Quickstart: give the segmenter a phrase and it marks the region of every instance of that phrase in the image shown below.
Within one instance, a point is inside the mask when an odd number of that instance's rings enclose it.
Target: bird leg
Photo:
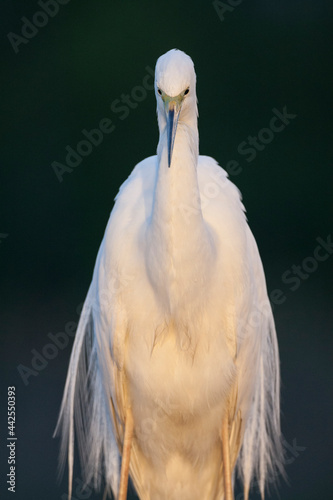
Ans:
[[[223,464],[224,486],[225,500],[232,500],[234,499],[233,495],[231,473],[230,455],[229,442],[229,431],[228,412],[226,412],[222,422],[222,431],[221,435],[222,441],[222,452]]]
[[[133,436],[133,432],[134,426],[132,413],[129,407],[126,412],[125,423],[125,428],[123,444],[122,461],[121,467],[120,484],[119,489],[118,500],[126,500],[127,496],[128,483],[129,469],[131,449],[132,440]]]

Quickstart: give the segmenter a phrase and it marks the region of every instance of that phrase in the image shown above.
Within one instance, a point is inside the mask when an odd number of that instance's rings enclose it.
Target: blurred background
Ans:
[[[51,439],[58,413],[76,324],[91,278],[95,259],[118,188],[138,161],[155,153],[158,139],[152,74],[157,58],[172,47],[182,49],[192,57],[196,67],[199,108],[200,153],[212,156],[230,172],[230,178],[241,190],[249,221],[261,253],[274,310],[280,346],[282,382],[282,425],[287,462],[288,483],[282,480],[277,493],[273,487],[267,498],[286,500],[332,498],[332,279],[333,275],[332,216],[333,203],[332,192],[332,2],[320,0],[187,1],[175,2],[98,0],[94,2],[6,0],[1,6],[1,207],[0,236],[1,280],[1,473],[1,498],[11,498],[7,488],[7,386],[16,386],[16,499],[67,499],[66,477],[59,483],[56,479],[58,440]],[[76,466],[73,499],[102,498],[102,494],[80,490],[80,469]],[[241,490],[237,489],[236,500],[243,500]],[[251,498],[259,498],[255,486]],[[102,135],[90,131],[100,127]],[[280,113],[282,120],[270,121]]]

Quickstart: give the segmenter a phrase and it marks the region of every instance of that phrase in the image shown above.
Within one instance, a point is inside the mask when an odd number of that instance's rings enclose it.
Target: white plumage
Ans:
[[[247,497],[251,481],[258,481],[263,498],[268,475],[283,472],[283,456],[280,439],[279,404],[279,362],[276,335],[261,262],[254,238],[247,224],[239,192],[212,158],[198,155],[196,79],[192,60],[181,51],[172,50],[159,58],[156,66],[155,83],[160,137],[157,154],[139,163],[119,190],[97,258],[93,278],[84,306],[75,340],[57,429],[62,433],[62,464],[68,453],[70,486],[72,481],[75,426],[85,478],[99,486],[101,475],[105,476],[107,485],[117,496],[126,411],[130,410],[134,424],[134,437],[131,445],[130,474],[141,500],[211,500],[224,498],[223,459],[221,441],[222,420],[227,415],[231,471],[236,463]]]

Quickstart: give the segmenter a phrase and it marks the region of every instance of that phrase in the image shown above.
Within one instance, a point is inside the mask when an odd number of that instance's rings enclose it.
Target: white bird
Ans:
[[[61,463],[69,462],[69,489],[71,495],[75,429],[84,474],[87,481],[99,488],[103,475],[108,490],[122,500],[126,499],[128,472],[141,500],[231,500],[236,467],[244,485],[244,499],[248,498],[251,482],[258,485],[263,499],[266,480],[284,472],[280,431],[279,386],[279,357],[274,322],[267,294],[264,274],[256,243],[247,223],[238,189],[228,180],[226,172],[212,158],[198,155],[196,77],[192,59],[180,50],[171,50],[157,60],[155,75],[155,89],[160,136],[156,155],[139,162],[119,190],[98,254],[92,281],[86,298],[75,339],[57,429],[62,434]]]

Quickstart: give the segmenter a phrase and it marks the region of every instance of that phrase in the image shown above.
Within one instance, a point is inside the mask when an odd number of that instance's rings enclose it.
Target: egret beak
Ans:
[[[168,156],[168,165],[170,168],[177,127],[180,113],[182,104],[182,96],[170,97],[165,95],[164,99],[164,104],[167,117],[167,134]]]

